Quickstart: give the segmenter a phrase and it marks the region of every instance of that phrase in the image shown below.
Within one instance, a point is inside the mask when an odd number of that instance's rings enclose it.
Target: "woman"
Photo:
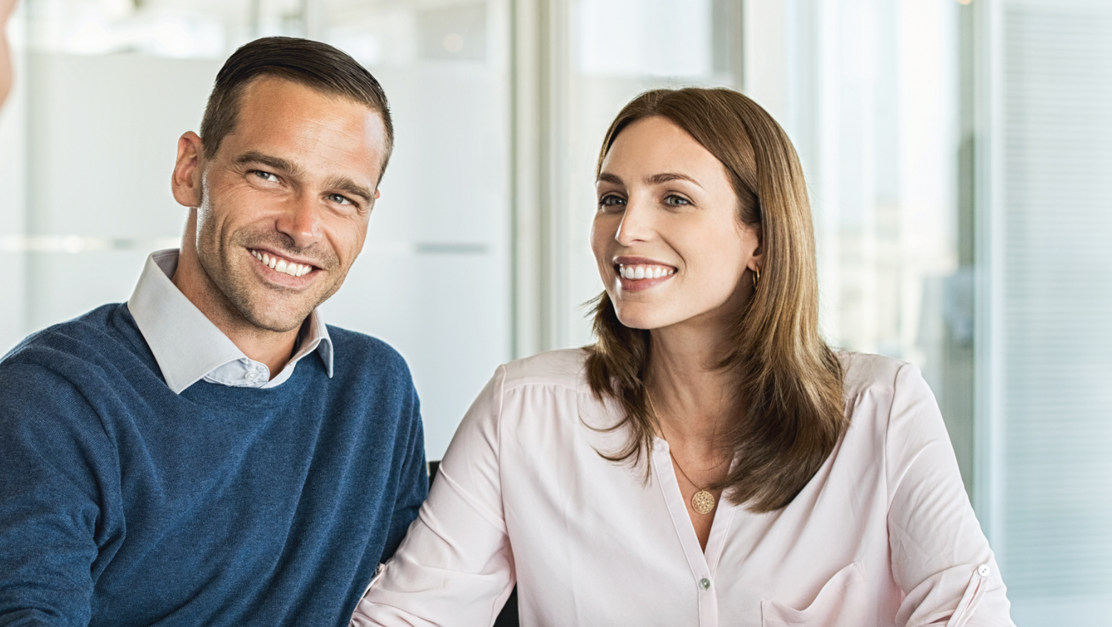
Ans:
[[[915,367],[879,356],[832,352],[819,337],[814,242],[806,190],[797,157],[781,127],[752,100],[729,90],[648,91],[627,105],[610,127],[599,160],[592,246],[606,291],[599,298],[594,319],[598,342],[584,349],[551,352],[501,366],[467,414],[445,457],[431,495],[396,555],[370,586],[352,624],[490,625],[516,580],[522,625],[1011,625],[1004,584],[967,499],[950,444],[932,395]]]

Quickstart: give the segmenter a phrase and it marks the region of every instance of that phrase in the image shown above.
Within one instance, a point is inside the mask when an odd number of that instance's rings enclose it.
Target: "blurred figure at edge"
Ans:
[[[13,72],[12,71],[9,46],[6,36],[6,22],[14,10],[15,0],[0,0],[0,107],[4,103],[11,90]]]

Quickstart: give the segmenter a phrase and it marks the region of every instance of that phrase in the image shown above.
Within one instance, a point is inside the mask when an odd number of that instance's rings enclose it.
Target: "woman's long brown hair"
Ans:
[[[732,323],[730,347],[718,367],[734,375],[742,408],[725,436],[738,461],[725,479],[713,487],[723,489],[730,500],[758,512],[774,511],[788,505],[818,471],[850,424],[844,412],[842,368],[818,332],[818,290],[814,236],[807,192],[799,160],[786,134],[769,114],[749,98],[728,89],[688,89],[647,91],[626,105],[609,128],[599,156],[598,170],[619,132],[637,120],[660,115],[681,127],[726,166],[738,200],[739,221],[758,229],[764,261],[756,290]],[[650,332],[622,325],[606,292],[597,297],[593,327],[598,341],[587,348],[587,375],[592,391],[600,400],[609,397],[617,401],[626,416],[615,428],[628,427],[632,434],[627,446],[606,458],[639,464],[651,448],[658,427],[647,405],[644,376],[651,349]]]

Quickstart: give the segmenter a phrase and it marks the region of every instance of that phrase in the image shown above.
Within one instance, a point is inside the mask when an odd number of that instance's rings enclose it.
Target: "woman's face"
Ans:
[[[637,120],[619,133],[603,162],[597,185],[598,206],[592,229],[592,247],[605,288],[623,325],[633,328],[659,329],[682,323],[726,324],[752,293],[752,279],[745,270],[760,267],[758,231],[738,221],[737,200],[724,165],[675,123],[658,116]]]

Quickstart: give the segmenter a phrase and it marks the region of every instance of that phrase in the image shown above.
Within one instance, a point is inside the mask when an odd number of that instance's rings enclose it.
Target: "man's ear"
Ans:
[[[189,131],[182,135],[178,142],[176,163],[172,174],[171,183],[173,196],[178,203],[186,207],[193,208],[199,207],[202,203],[203,198],[202,181],[202,171],[203,147],[201,139],[196,133]]]

